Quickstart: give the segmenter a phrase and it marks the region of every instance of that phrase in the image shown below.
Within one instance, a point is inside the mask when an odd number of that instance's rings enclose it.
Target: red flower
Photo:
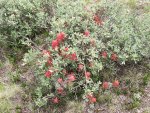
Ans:
[[[53,40],[51,45],[54,50],[56,47],[58,47],[59,43],[57,40]]]
[[[108,89],[109,87],[109,86],[108,82],[104,82],[102,85],[103,89]]]
[[[95,20],[96,24],[100,25],[104,25],[103,24],[102,20],[97,16],[99,15],[95,15],[94,18],[94,22]]]
[[[80,71],[83,70],[84,66],[83,64],[79,64],[78,67],[79,72]]]
[[[71,53],[73,54],[68,55],[70,60],[72,60],[76,61],[77,59],[76,53]]]
[[[117,61],[117,57],[118,58],[116,54],[114,53],[112,53],[111,58],[111,60],[116,61]]]
[[[63,79],[62,78],[58,78],[57,82],[61,84],[63,81]]]
[[[60,32],[59,34],[58,32],[56,39],[59,43],[63,41],[65,37],[65,33],[64,32]]]
[[[91,104],[92,103],[95,103],[96,102],[96,98],[94,97],[90,99]]]
[[[107,58],[107,52],[105,51],[102,52],[102,57],[105,58]]]
[[[91,94],[87,95],[87,97],[91,103],[95,103],[96,102],[96,98]]]
[[[67,52],[69,50],[68,46],[67,48],[66,46],[64,50]]]
[[[116,79],[113,83],[113,87],[118,87],[119,85],[119,81],[117,80]]]
[[[49,50],[44,50],[42,51],[43,55],[47,55],[50,56],[50,54],[51,54]]]
[[[57,97],[56,97],[52,99],[53,103],[57,104],[58,102],[59,104],[59,101]]]
[[[52,66],[52,60],[48,60],[47,63],[48,65]]]
[[[84,33],[84,34],[87,38],[90,34],[90,33],[87,29]]]
[[[62,94],[62,93],[64,89],[61,87],[57,89],[58,94]]]
[[[72,73],[68,75],[68,78],[69,82],[75,81],[76,77],[75,79],[74,73]]]
[[[45,74],[46,77],[49,78],[51,77],[52,73],[53,72],[47,71]]]
[[[91,73],[89,72],[85,72],[85,75],[86,79],[89,79],[91,75]]]

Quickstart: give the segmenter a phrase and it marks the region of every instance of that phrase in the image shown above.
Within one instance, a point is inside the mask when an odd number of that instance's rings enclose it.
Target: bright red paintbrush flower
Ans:
[[[77,60],[77,56],[76,53],[73,53],[69,55],[70,60],[72,60],[76,61]]]
[[[85,36],[88,37],[90,36],[90,33],[87,29],[84,33]]]
[[[57,92],[58,94],[62,94],[64,90],[62,87],[59,87],[57,90]]]
[[[53,49],[54,49],[59,46],[59,42],[57,40],[53,40],[51,45]]]
[[[108,89],[109,87],[109,86],[108,82],[103,82],[102,86],[104,90],[105,89]]]
[[[88,94],[87,97],[91,103],[95,103],[96,101],[96,99],[92,94]]]
[[[47,65],[52,66],[53,64],[52,65],[52,60],[49,59],[47,62]]]
[[[74,75],[74,73],[72,73],[68,75],[68,81],[71,82],[75,81],[76,79]]]
[[[119,87],[119,82],[120,81],[116,80],[113,82],[113,87],[117,87],[115,88]]]
[[[68,52],[69,48],[67,46],[66,48],[65,46],[64,51]]]
[[[57,82],[61,84],[63,81],[63,79],[62,78],[58,78]]]
[[[85,75],[86,79],[90,79],[91,73],[89,72],[85,72]]]
[[[103,25],[103,24],[102,20],[97,16],[99,15],[95,15],[94,18],[95,23],[99,25]]]
[[[49,50],[44,50],[42,51],[43,55],[47,55],[50,56],[50,54],[51,54]]]
[[[107,58],[107,52],[105,51],[102,52],[102,57],[105,58]]]
[[[65,37],[65,33],[63,32],[61,32],[57,34],[56,39],[59,43],[63,41]]]
[[[91,104],[92,103],[95,103],[96,102],[96,98],[94,97],[90,99]]]
[[[56,97],[52,99],[52,102],[56,104],[60,102],[59,101],[57,97]]]
[[[48,70],[45,74],[46,77],[49,78],[51,77],[52,73],[52,72]]]
[[[114,53],[112,53],[111,58],[111,60],[116,61],[117,61],[117,57],[118,58],[116,54]]]
[[[78,67],[78,71],[82,71],[84,69],[84,65],[83,64],[79,64]]]

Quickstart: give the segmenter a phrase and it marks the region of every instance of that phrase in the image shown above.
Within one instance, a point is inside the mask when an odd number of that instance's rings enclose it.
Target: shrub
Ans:
[[[48,31],[50,28],[51,27],[50,24],[51,17],[53,16],[53,7],[55,6],[54,3],[56,3],[52,0],[43,0],[45,1],[37,0],[28,0],[30,1],[24,0],[18,0],[12,1],[14,0],[8,0],[6,1],[2,0],[0,4],[0,43],[1,47],[2,47],[8,51],[8,56],[12,57],[15,61],[22,58],[23,57],[19,58],[26,50],[27,52],[27,47],[22,44],[22,41],[27,40],[27,38],[35,42],[41,43],[40,42],[45,38],[43,37],[47,36]],[[17,60],[16,58],[17,56]]]
[[[113,87],[114,89],[118,88],[120,84],[118,80],[111,79],[107,79],[102,74],[102,72],[111,69],[111,75],[115,76],[116,67],[119,65],[123,65],[127,62],[135,61],[135,62],[139,61],[144,57],[149,57],[150,30],[146,23],[150,20],[146,13],[142,18],[137,15],[133,9],[129,10],[129,8],[126,4],[115,1],[109,2],[105,1],[95,1],[91,0],[87,1],[79,0],[74,1],[66,0],[58,0],[56,4],[56,9],[55,14],[51,22],[51,29],[48,36],[45,41],[49,45],[44,50],[40,51],[37,49],[31,49],[26,55],[25,53],[24,62],[34,66],[36,82],[36,86],[34,100],[35,98],[35,103],[38,107],[58,105],[65,102],[69,99],[71,99],[83,97],[87,103],[93,105],[96,101],[96,97],[102,92]],[[102,86],[100,82],[104,82]]]

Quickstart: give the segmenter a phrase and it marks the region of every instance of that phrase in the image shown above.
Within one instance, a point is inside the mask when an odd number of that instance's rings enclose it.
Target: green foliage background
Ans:
[[[39,37],[41,42],[45,37],[47,35],[48,31],[51,27],[50,22],[53,15],[54,14],[53,7],[55,7],[54,0],[9,0],[1,0],[0,3],[0,43],[1,47],[6,49],[8,52],[8,56],[10,56],[15,62],[18,59],[21,59],[23,55],[22,55],[27,49],[27,47],[26,46],[22,44],[22,41],[29,39],[30,39],[35,42]],[[39,40],[38,43],[40,43]]]

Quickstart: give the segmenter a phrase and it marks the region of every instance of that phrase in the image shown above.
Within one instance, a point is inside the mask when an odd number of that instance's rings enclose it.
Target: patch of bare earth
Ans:
[[[144,96],[143,94],[141,101],[142,99],[141,106],[137,109],[137,113],[150,113],[150,82],[147,87],[146,87],[144,91],[145,91]]]
[[[22,105],[23,107],[22,95],[24,95],[24,93],[21,87],[20,88],[20,84],[16,84],[11,81],[10,77],[13,71],[12,67],[13,67],[9,62],[7,59],[6,60],[4,56],[1,51],[0,54],[0,61],[1,65],[0,70],[0,82],[2,89],[1,91],[0,89],[0,113],[2,112],[11,113],[18,113],[16,112],[20,113],[21,107]],[[3,104],[4,103],[6,104]]]

